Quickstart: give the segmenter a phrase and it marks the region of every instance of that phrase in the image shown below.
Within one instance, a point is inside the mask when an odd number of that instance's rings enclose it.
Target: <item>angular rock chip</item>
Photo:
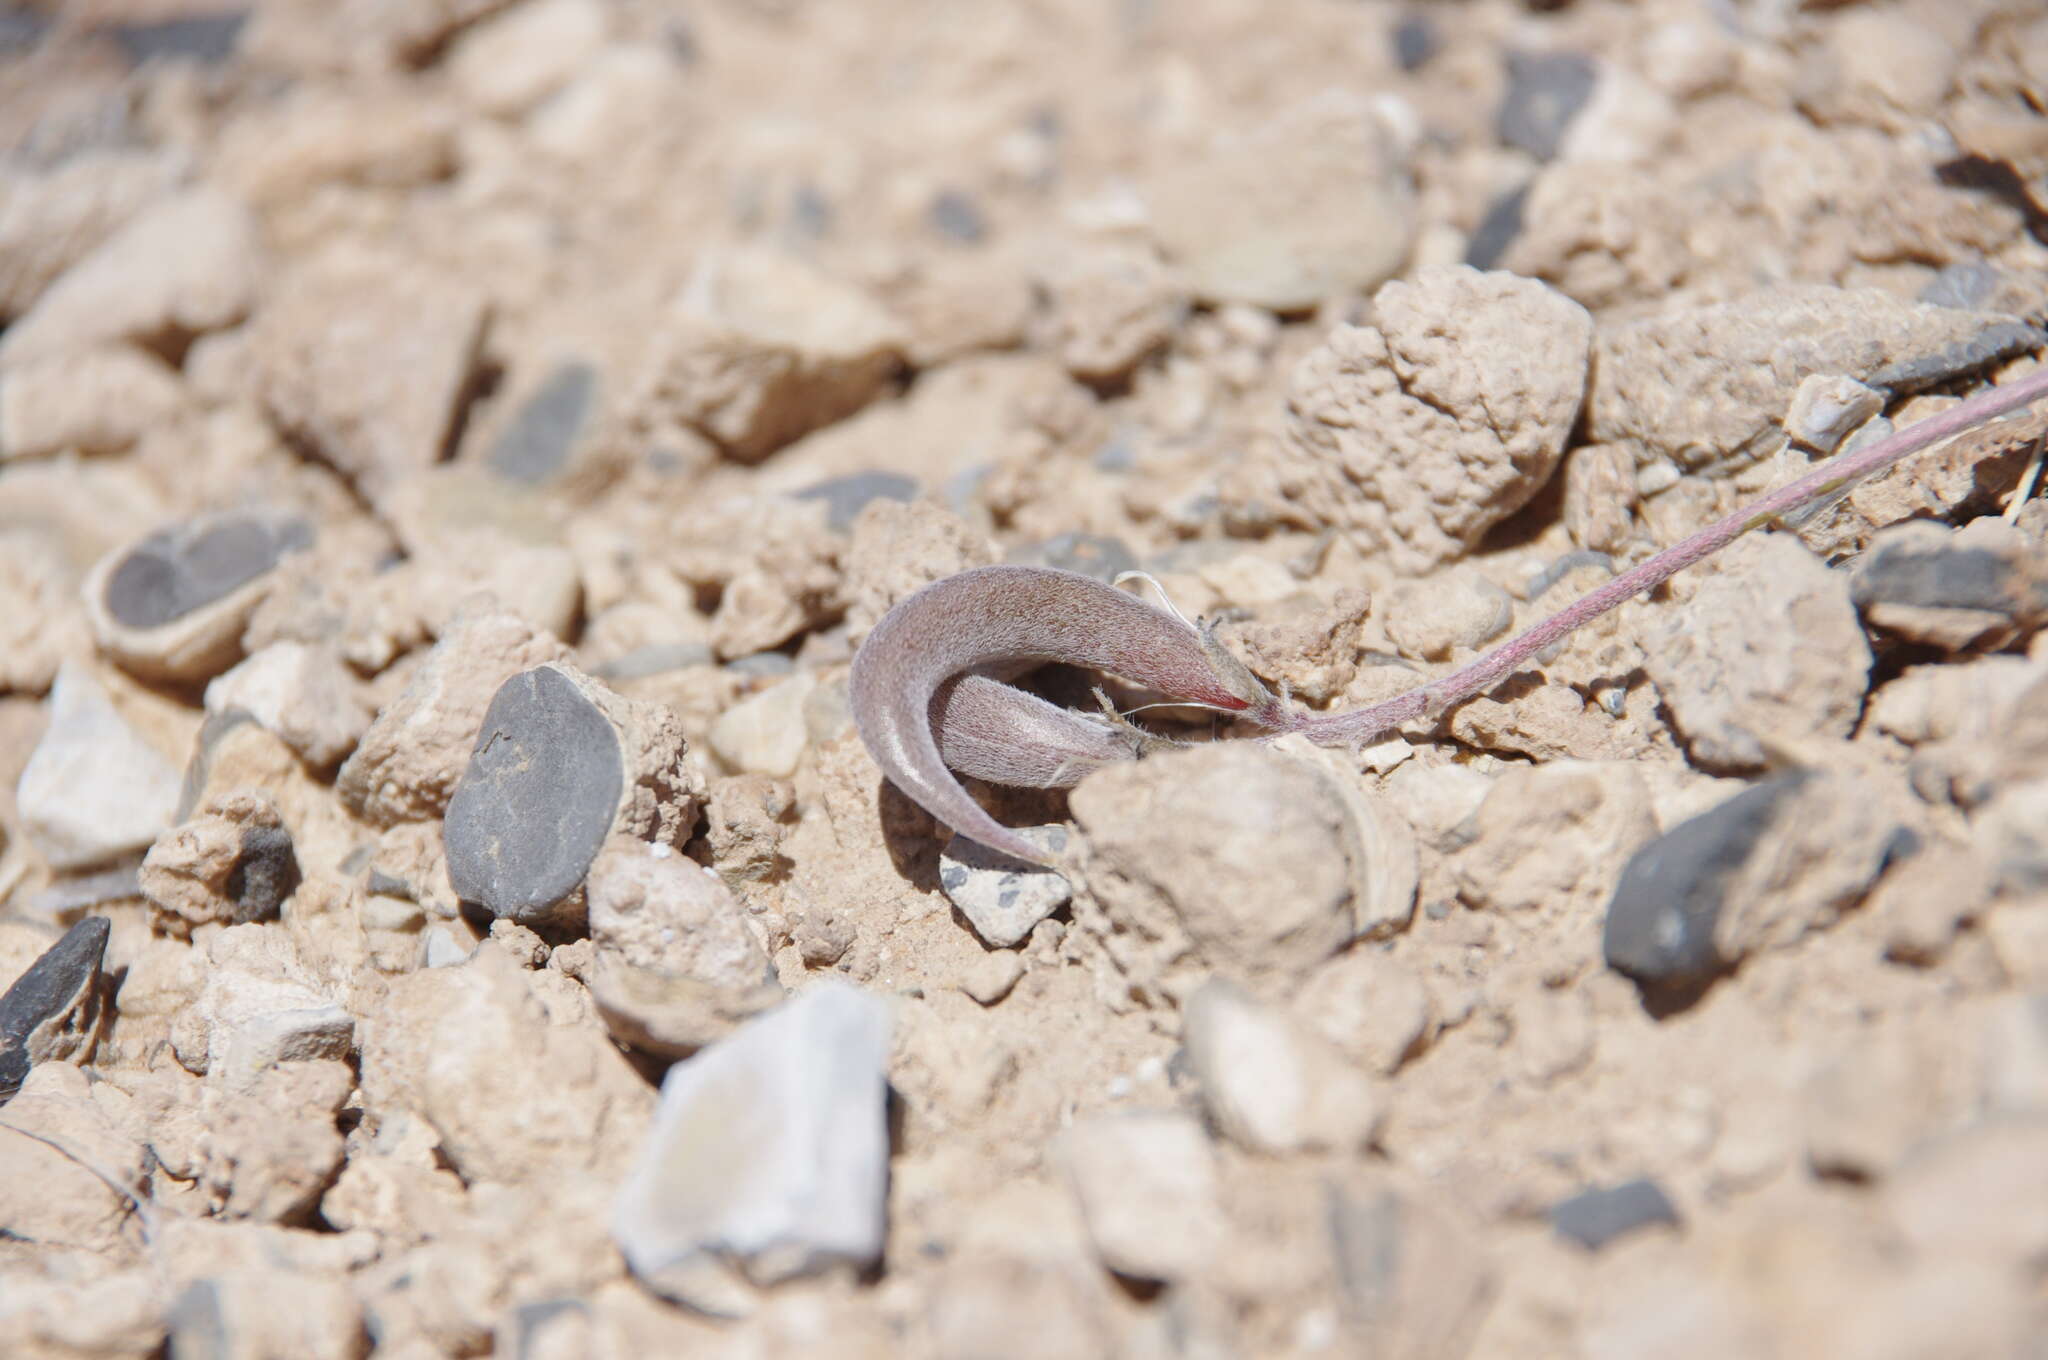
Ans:
[[[570,361],[557,365],[525,399],[485,456],[492,473],[509,481],[528,486],[542,485],[568,466],[577,443],[597,406],[600,375],[589,363]]]
[[[1933,521],[1910,521],[1882,529],[1852,568],[1851,598],[1870,623],[1902,638],[1951,650],[1997,645],[2048,617],[2048,558],[2036,538],[1996,517],[1983,517],[1955,531]]]
[[[102,1008],[101,965],[111,928],[105,917],[89,917],[78,922],[24,971],[0,998],[0,1103],[4,1103],[19,1090],[31,1067],[40,1061],[89,1061],[97,1039]]]
[[[30,839],[53,868],[62,871],[99,867],[123,855],[149,846],[170,823],[179,799],[180,776],[174,766],[122,719],[91,670],[68,660],[61,666],[50,696],[50,724],[23,771],[16,792],[21,817]]]
[[[1384,1186],[1352,1187],[1332,1183],[1328,1191],[1328,1217],[1334,1260],[1347,1320],[1370,1342],[1365,1353],[1419,1357],[1465,1355],[1486,1314],[1494,1288],[1494,1271],[1472,1233],[1432,1204]]]
[[[623,757],[615,734],[602,713],[563,672],[552,667],[538,667],[507,680],[492,700],[468,767],[450,799],[444,830],[451,880],[462,899],[480,904],[494,915],[524,920],[545,914],[580,886],[611,828],[624,779]]]
[[[1623,1236],[1657,1224],[1680,1225],[1680,1220],[1666,1193],[1653,1179],[1641,1178],[1610,1187],[1588,1189],[1553,1206],[1549,1214],[1553,1228],[1562,1237],[1594,1251]]]
[[[487,297],[467,283],[403,257],[359,251],[330,251],[293,270],[267,302],[255,325],[251,343],[258,392],[274,423],[334,466],[375,504],[411,476],[440,461],[463,400],[473,379],[490,313]]]
[[[1645,666],[1696,764],[1709,770],[1740,771],[1766,765],[1773,745],[1849,736],[1862,710],[1872,656],[1843,575],[1829,569],[1791,534],[1752,534],[1723,553],[1721,570],[1703,581],[1685,608],[1657,612],[1639,630]]]
[[[1265,1005],[1220,978],[1205,984],[1190,997],[1184,1008],[1187,1056],[1211,1116],[1224,1134],[1247,1150],[1281,1156],[1312,1147],[1352,1153],[1369,1141],[1380,1119],[1379,1102],[1365,1078],[1320,1038],[1297,1026],[1283,1011]]]
[[[1073,888],[1065,877],[1052,869],[1019,862],[957,834],[950,838],[941,855],[939,874],[941,889],[972,925],[985,944],[998,948],[1011,948],[1026,939],[1034,927],[1071,899]],[[1049,852],[1061,854],[1067,846],[1068,833],[1065,825],[1017,828],[1020,835]]]
[[[863,1268],[879,1258],[884,1238],[889,1143],[886,1123],[887,1063],[891,1020],[888,1002],[848,985],[828,980],[670,1069],[639,1163],[618,1193],[612,1232],[634,1273],[657,1292],[705,1308],[736,1284],[725,1271],[733,1267],[755,1284],[766,1285],[843,1263]]]

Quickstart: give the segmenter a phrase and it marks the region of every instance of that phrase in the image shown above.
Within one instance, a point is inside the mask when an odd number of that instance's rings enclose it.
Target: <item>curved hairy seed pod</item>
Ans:
[[[1274,726],[1299,731],[1321,744],[1364,744],[1413,719],[1436,714],[1492,687],[1543,650],[1591,620],[1721,549],[1738,537],[1802,507],[1845,490],[1915,453],[2048,397],[2048,365],[2006,385],[1981,392],[1950,409],[1920,421],[1866,447],[1829,460],[1802,477],[1761,498],[1606,583],[1460,671],[1364,709],[1316,714],[1290,713]]]
[[[1065,708],[982,674],[965,674],[943,683],[930,706],[932,726],[944,764],[955,772],[1010,787],[1068,788],[1097,768],[1176,744],[1108,715],[1096,716]]]
[[[850,704],[863,741],[889,780],[945,825],[1003,853],[1034,862],[1046,862],[1042,852],[992,819],[966,792],[946,766],[933,725],[933,700],[948,679],[1010,663],[1064,662],[1099,669],[1154,688],[1175,700],[1239,714],[1270,728],[1292,726],[1284,705],[1206,631],[1091,577],[1047,568],[992,566],[962,572],[930,585],[896,605],[864,640],[854,660],[850,680]],[[985,754],[989,743],[968,738],[968,745]],[[1058,742],[1075,737],[1075,728],[1060,728]]]

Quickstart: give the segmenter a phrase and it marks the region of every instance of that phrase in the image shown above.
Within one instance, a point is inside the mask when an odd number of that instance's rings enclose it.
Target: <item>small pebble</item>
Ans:
[[[598,398],[599,372],[587,363],[571,361],[557,366],[527,398],[486,455],[487,464],[498,477],[521,485],[538,486],[565,468]]]
[[[1004,999],[1013,989],[1026,970],[1021,955],[1011,950],[1004,949],[988,953],[971,965],[961,983],[961,990],[984,1006],[992,1006]]]
[[[1799,787],[1805,776],[1796,772],[1767,779],[1664,833],[1630,857],[1608,906],[1603,938],[1603,952],[1609,965],[1646,986],[1685,986],[1703,981],[1725,965],[1714,937],[1728,879],[1741,867],[1772,824],[1780,801]]]
[[[1552,1206],[1550,1220],[1559,1236],[1596,1252],[1612,1241],[1646,1227],[1659,1224],[1679,1226],[1680,1220],[1667,1195],[1655,1181],[1642,1178],[1611,1187],[1590,1189]]]
[[[1511,53],[1508,58],[1508,88],[1496,117],[1496,132],[1501,142],[1546,161],[1556,155],[1570,126],[1591,98],[1599,74],[1593,59],[1575,52],[1551,53]]]
[[[524,921],[545,919],[579,887],[613,825],[626,775],[618,737],[608,720],[565,673],[552,666],[540,666],[511,677],[494,694],[468,764],[449,801],[443,830],[450,882],[462,900],[478,904],[493,915]]]
[[[1071,899],[1073,889],[1066,878],[1052,869],[1022,863],[957,834],[950,839],[940,858],[940,884],[949,899],[965,915],[983,941],[994,948],[1007,949],[1024,941],[1036,925]],[[1062,824],[1017,828],[1026,840],[1056,854],[1065,851],[1069,832]]]

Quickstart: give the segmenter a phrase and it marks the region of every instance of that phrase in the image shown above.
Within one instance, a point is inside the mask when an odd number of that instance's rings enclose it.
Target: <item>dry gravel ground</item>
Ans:
[[[846,711],[849,656],[889,606],[933,578],[995,560],[1148,572],[1270,681],[1318,708],[1369,703],[1446,669],[1805,466],[2033,367],[2048,309],[2048,21],[2036,0],[1461,2],[1038,0],[294,0],[204,11],[189,0],[0,5],[0,1351],[10,1356],[1166,1356],[2039,1357],[2048,1313],[2048,512],[2030,493],[2048,415],[2017,416],[1921,457],[1599,621],[1488,695],[1356,753],[1248,740],[1203,716],[1147,715],[1190,748],[1098,771],[1068,795],[980,791],[1076,865],[1064,879],[989,862],[882,783]],[[1044,692],[1085,707],[1092,676],[1045,675]]]

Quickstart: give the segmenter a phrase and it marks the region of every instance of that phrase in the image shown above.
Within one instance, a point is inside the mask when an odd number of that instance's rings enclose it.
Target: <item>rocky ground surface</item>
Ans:
[[[994,560],[1149,573],[1269,680],[1318,708],[1370,703],[1437,674],[1805,466],[2033,367],[2048,317],[2048,20],[2031,0],[1565,2],[295,0],[206,12],[183,0],[0,6],[0,1350],[11,1356],[1089,1356],[2038,1357],[2048,1294],[2048,506],[2033,496],[2047,414],[2010,418],[1917,460],[1607,616],[1482,698],[1354,753],[1248,740],[1201,714],[1146,716],[1190,748],[1095,773],[1069,795],[983,791],[998,814],[1075,858],[1066,877],[990,861],[882,784],[847,715],[847,660],[889,605],[939,575]],[[1089,677],[1051,675],[1045,692],[1087,705]]]

